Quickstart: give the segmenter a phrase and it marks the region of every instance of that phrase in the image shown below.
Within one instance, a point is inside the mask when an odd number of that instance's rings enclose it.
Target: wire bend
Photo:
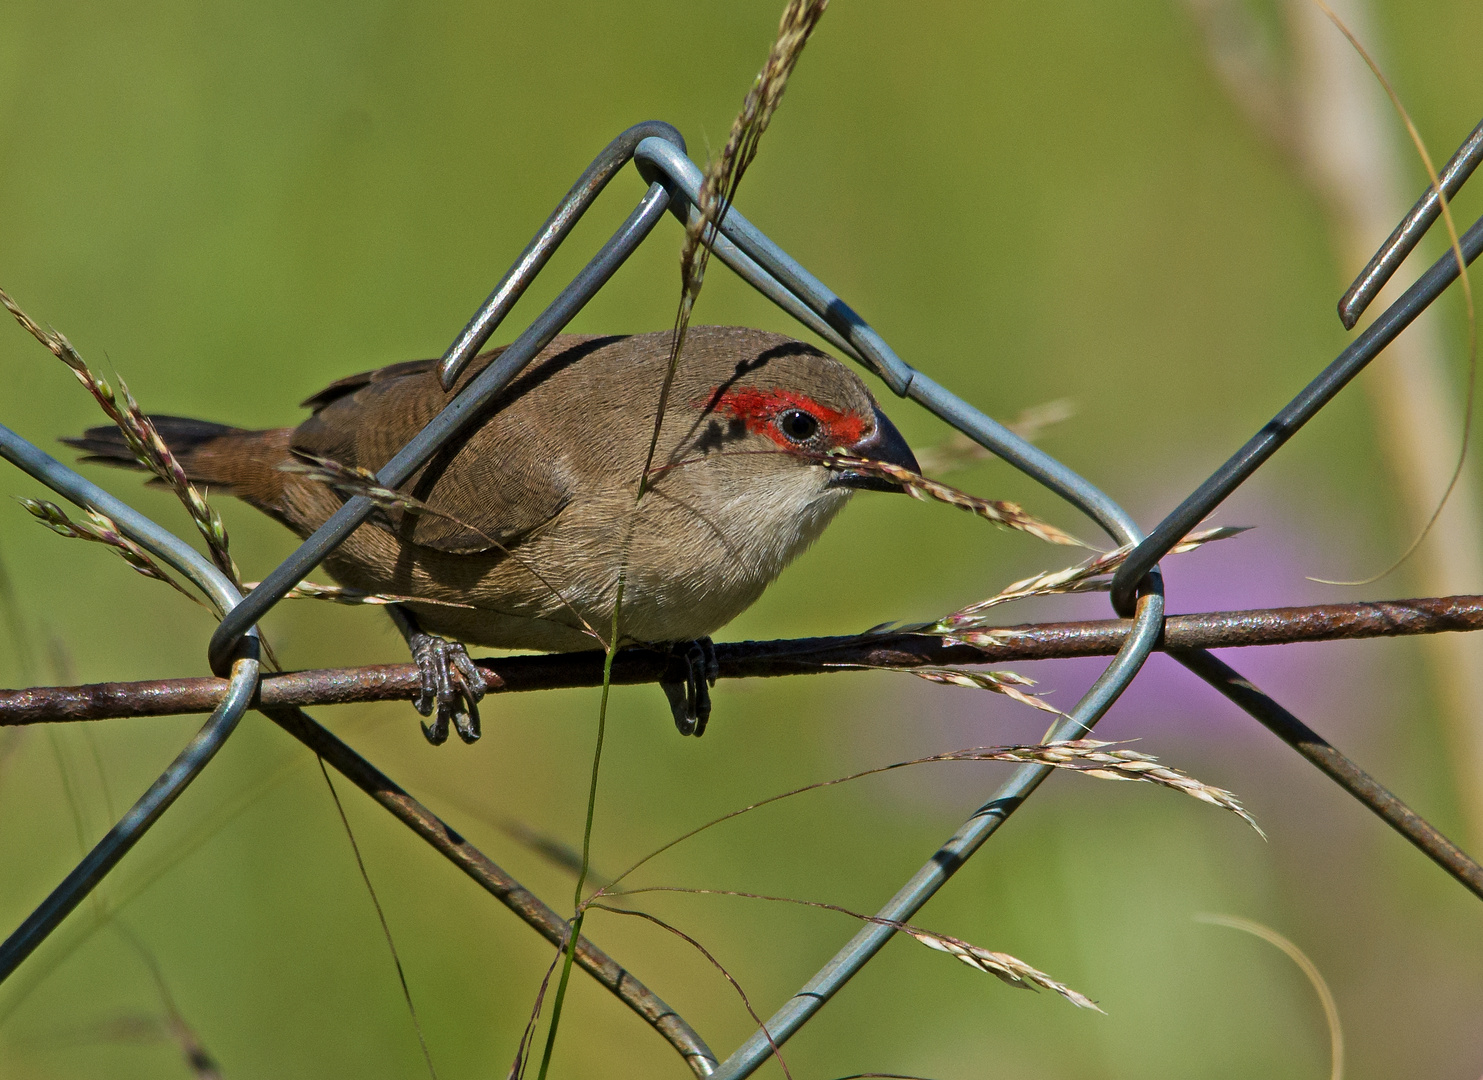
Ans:
[[[236,727],[256,691],[260,669],[256,628],[251,626],[229,654],[230,684],[226,696],[171,764],[72,871],[0,946],[0,983],[7,978],[115,866],[212,759]],[[81,508],[96,510],[112,519],[123,533],[193,581],[226,612],[242,599],[227,577],[189,545],[0,424],[0,455]]]
[[[724,216],[712,251],[757,290],[875,373],[897,394],[911,399],[1091,516],[1119,544],[1139,542],[1141,534],[1132,518],[1110,498],[1074,472],[903,362],[873,329],[838,297],[731,207]],[[730,1080],[750,1075],[837,992],[895,933],[891,926],[875,923],[865,926],[837,955],[716,1070],[715,1077]],[[1052,771],[1044,766],[1021,766],[876,915],[889,923],[905,920],[926,903]],[[1059,740],[1085,735],[1129,684],[1159,639],[1164,611],[1161,581],[1156,572],[1148,575],[1137,605],[1135,625],[1119,652],[1081,701],[1063,717],[1046,737]],[[668,143],[650,138],[639,144],[634,161],[645,179],[670,182],[677,189],[671,208],[683,221],[695,220],[701,176],[699,169]]]

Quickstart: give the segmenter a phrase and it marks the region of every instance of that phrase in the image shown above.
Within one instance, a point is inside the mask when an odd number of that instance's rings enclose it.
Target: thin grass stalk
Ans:
[[[553,1052],[563,1005],[575,956],[576,943],[580,936],[585,914],[582,895],[590,863],[591,837],[595,816],[595,805],[605,733],[606,715],[611,687],[612,667],[618,639],[618,629],[625,582],[620,574],[613,612],[608,646],[605,657],[596,742],[593,758],[583,838],[582,861],[574,891],[574,913],[557,991],[552,1008],[552,1016],[537,1080],[545,1080]]]
[[[551,961],[540,983],[530,1016],[517,1048],[517,1052],[508,1075],[508,1080],[521,1080],[525,1073],[528,1064],[529,1054],[534,1044],[534,1037],[550,980],[563,956],[563,952],[558,952]]]
[[[402,962],[379,897],[369,876],[367,867],[338,793],[321,756],[316,755],[316,762],[330,794],[339,819],[355,860],[359,874],[373,905],[383,936],[394,964],[404,1000],[431,1080],[437,1080],[437,1075],[423,1029],[412,998]]]
[[[648,912],[589,902],[588,907],[599,910],[641,918],[661,927],[688,943],[718,970],[739,996],[748,1014],[767,1039],[780,1068],[787,1080],[792,1080],[792,1074],[763,1018],[756,1012],[748,996],[738,981],[722,963],[698,940],[664,920]]]
[[[779,101],[789,75],[811,31],[827,5],[827,0],[790,0],[781,19],[779,33],[763,69],[750,92],[720,161],[708,172],[700,193],[700,215],[713,235],[733,199],[742,175],[755,154],[757,143]],[[585,913],[582,894],[586,881],[598,777],[613,663],[619,640],[619,622],[625,579],[620,571],[604,665],[597,745],[594,756],[584,834],[582,866],[573,898],[576,908],[537,1080],[546,1079],[578,938]],[[699,231],[687,229],[687,243],[681,259],[682,295],[674,331],[669,362],[657,405],[653,432],[636,493],[635,512],[647,491],[650,473],[693,305],[701,286],[710,248],[707,242],[696,260]],[[711,178],[725,176],[726,196],[715,211],[709,209],[722,182]],[[627,552],[635,517],[631,514],[623,551]]]
[[[754,802],[713,819],[674,838],[639,859],[594,893],[592,900],[604,895],[623,895],[615,887],[658,856],[709,829],[767,805],[808,792],[910,767],[947,762],[986,761],[1043,765],[1081,773],[1100,779],[1133,780],[1164,786],[1239,815],[1265,839],[1265,835],[1232,792],[1201,783],[1179,771],[1158,765],[1155,757],[1128,750],[1105,750],[1117,744],[1089,738],[1038,744],[1012,744],[962,749],[887,764],[795,788]]]
[[[134,950],[150,975],[167,1015],[167,1033],[179,1048],[193,1076],[200,1080],[222,1080],[220,1067],[181,1013],[157,960],[151,950],[121,921],[113,919],[113,928]]]

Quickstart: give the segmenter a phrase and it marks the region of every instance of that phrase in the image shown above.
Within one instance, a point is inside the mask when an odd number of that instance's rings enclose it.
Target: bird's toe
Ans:
[[[438,701],[438,680],[436,649],[432,643],[437,640],[429,635],[419,635],[417,640],[410,642],[413,659],[419,670],[419,688],[417,694],[413,699],[414,708],[423,716],[431,716]]]
[[[453,725],[463,742],[470,744],[478,740],[481,735],[481,722],[478,707],[475,700],[471,694],[461,689],[456,695],[451,707]]]
[[[662,679],[660,684],[669,702],[676,725],[681,735],[703,735],[711,710],[710,688],[719,673],[714,646],[709,637],[687,642],[678,642],[669,647],[668,652],[682,670],[673,672],[674,677]]]
[[[449,651],[456,677],[461,681],[466,696],[471,703],[476,703],[486,695],[484,674],[469,655],[465,647],[458,643],[449,643]]]
[[[661,681],[660,686],[667,698],[677,730],[682,736],[693,734],[696,726],[696,721],[691,710],[687,683],[683,681]]]

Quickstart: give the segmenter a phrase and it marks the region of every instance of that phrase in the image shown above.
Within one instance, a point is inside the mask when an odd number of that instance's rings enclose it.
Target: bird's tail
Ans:
[[[195,419],[153,414],[149,418],[191,482],[225,490],[271,512],[281,497],[284,474],[277,469],[281,463],[290,459],[289,444],[290,429],[249,430]],[[80,437],[60,439],[64,444],[86,452],[81,461],[144,471],[145,466],[138,461],[117,426],[101,426],[88,429]]]

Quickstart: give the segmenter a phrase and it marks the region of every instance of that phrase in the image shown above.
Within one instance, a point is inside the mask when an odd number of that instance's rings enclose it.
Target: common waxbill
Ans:
[[[418,711],[437,718],[423,729],[434,743],[446,739],[450,719],[465,741],[477,739],[482,681],[460,643],[565,652],[595,647],[582,621],[607,635],[621,575],[620,640],[662,645],[678,654],[690,673],[684,683],[664,683],[680,731],[702,733],[709,708],[707,681],[714,678],[709,636],[753,603],[788,563],[815,540],[856,489],[901,490],[887,481],[822,467],[818,457],[837,451],[917,469],[912,452],[853,371],[804,342],[748,328],[697,326],[687,333],[644,497],[637,499],[673,335],[558,336],[492,404],[486,417],[448,446],[401,488],[438,512],[380,511],[325,559],[326,571],[343,585],[366,592],[427,599],[391,608],[423,673]],[[499,353],[496,349],[470,362],[451,393],[439,384],[436,360],[410,361],[341,379],[303,403],[313,414],[296,428],[247,430],[190,419],[155,415],[154,423],[192,480],[231,493],[307,537],[339,508],[345,497],[319,479],[289,470],[307,457],[377,471]],[[139,467],[117,429],[99,427],[67,442],[106,464]]]

